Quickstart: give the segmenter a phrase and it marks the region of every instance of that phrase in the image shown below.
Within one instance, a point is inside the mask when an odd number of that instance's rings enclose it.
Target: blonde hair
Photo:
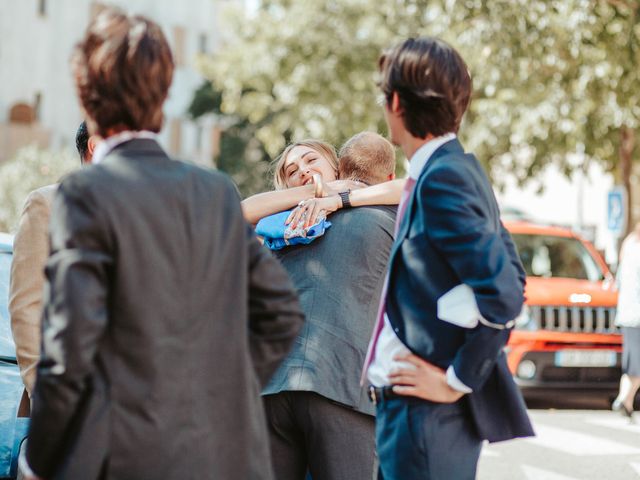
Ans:
[[[389,180],[389,176],[395,172],[395,165],[396,161],[394,148],[389,141],[377,133],[365,131],[357,134],[347,140],[340,150],[339,178],[361,181],[369,185],[377,184]]]
[[[312,149],[324,157],[330,164],[338,177],[338,169],[339,163],[335,148],[331,144],[315,139],[306,139],[288,145],[282,153],[278,156],[274,162],[274,168],[273,179],[275,190],[282,190],[288,188],[285,173],[285,163],[289,154],[295,147],[302,146],[307,147]]]

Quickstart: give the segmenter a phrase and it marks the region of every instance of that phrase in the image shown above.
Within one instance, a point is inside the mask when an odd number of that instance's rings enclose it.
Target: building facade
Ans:
[[[74,44],[80,39],[92,15],[107,3],[88,0],[0,0],[0,122],[0,162],[10,158],[18,148],[27,144],[35,143],[45,148],[73,147],[75,130],[82,119],[70,72],[69,61]],[[165,124],[160,136],[161,142],[170,153],[178,158],[210,164],[217,147],[218,130],[212,117],[206,117],[194,122],[187,117],[187,110],[194,92],[204,81],[194,66],[199,54],[211,52],[220,42],[218,25],[222,8],[232,0],[191,0],[187,3],[170,0],[110,0],[107,4],[118,6],[128,12],[144,14],[160,24],[172,47],[177,65],[170,94],[165,106]]]

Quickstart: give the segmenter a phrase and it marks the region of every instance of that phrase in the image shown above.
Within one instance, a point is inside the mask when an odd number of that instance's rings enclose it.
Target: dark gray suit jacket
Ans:
[[[48,288],[43,328],[43,348],[34,395],[27,458],[35,473],[46,478],[91,479],[99,478],[120,479],[272,479],[266,427],[259,394],[296,337],[303,317],[286,272],[258,243],[250,227],[244,221],[235,187],[223,174],[169,159],[155,141],[138,139],[120,145],[99,164],[69,175],[61,184],[53,206],[51,225],[52,254],[46,268]]]
[[[374,415],[375,409],[368,399],[365,391],[359,384],[359,377],[377,312],[393,237],[396,207],[360,207],[335,213],[330,218],[332,225],[325,235],[308,245],[287,247],[277,253],[300,295],[300,301],[307,320],[290,353],[262,394],[272,394],[284,391],[312,391],[364,413]]]

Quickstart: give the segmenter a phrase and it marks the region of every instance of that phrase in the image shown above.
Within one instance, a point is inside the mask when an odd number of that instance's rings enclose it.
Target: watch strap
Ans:
[[[350,201],[350,190],[348,190],[343,192],[339,192],[339,195],[341,199],[343,208],[351,208],[352,206],[351,202]]]

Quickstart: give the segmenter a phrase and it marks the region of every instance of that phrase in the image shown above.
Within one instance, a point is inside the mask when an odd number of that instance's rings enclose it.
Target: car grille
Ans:
[[[618,329],[614,324],[616,308],[612,307],[578,307],[556,306],[531,306],[530,310],[538,328],[547,330],[565,332],[596,333],[618,333]]]

